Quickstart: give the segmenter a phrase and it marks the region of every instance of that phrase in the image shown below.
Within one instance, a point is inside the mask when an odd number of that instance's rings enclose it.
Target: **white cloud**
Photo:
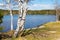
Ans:
[[[0,9],[5,9],[3,5],[5,4],[1,3],[0,4]]]
[[[2,3],[0,3],[0,5],[5,5]]]
[[[33,10],[37,9],[36,10],[48,9],[54,9],[54,5],[48,4],[34,4],[29,6],[28,5],[29,9]]]
[[[54,6],[56,5],[48,4],[35,4],[31,5],[28,5],[28,9],[31,10],[37,10],[48,9],[54,9]],[[1,7],[4,5],[3,3],[0,3],[0,9],[3,8],[1,9],[6,9],[6,7]],[[18,6],[19,5],[12,6],[14,5],[10,6],[15,8],[11,8],[14,9],[19,9]],[[2,5],[2,6],[1,6],[1,5]]]

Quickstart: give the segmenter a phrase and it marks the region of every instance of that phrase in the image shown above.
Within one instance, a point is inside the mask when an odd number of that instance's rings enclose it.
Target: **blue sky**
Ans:
[[[34,4],[32,5],[31,5],[29,9],[36,10],[34,9],[38,10],[47,9],[54,9],[55,0],[36,0],[32,2]],[[32,7],[31,8],[31,6],[32,6]]]
[[[34,0],[33,2],[32,0],[28,6],[28,9],[31,10],[41,10],[50,9],[54,9],[55,7],[54,3],[55,5],[55,0]],[[6,9],[8,7],[1,7],[1,5],[2,5],[6,4],[1,0],[0,0],[0,9]],[[13,8],[11,8],[16,10],[17,8],[18,10],[17,6],[17,5]],[[60,0],[59,1],[60,3]]]

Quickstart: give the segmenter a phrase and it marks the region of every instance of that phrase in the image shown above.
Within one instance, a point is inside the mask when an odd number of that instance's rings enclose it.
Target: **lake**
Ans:
[[[54,15],[27,15],[26,17],[25,24],[24,28],[26,29],[29,28],[33,28],[38,26],[39,25],[45,24],[45,23],[53,21],[56,21],[56,16]],[[4,28],[3,32],[9,31],[10,29],[10,15],[5,15],[3,18],[3,22],[0,26],[3,26]],[[13,24],[14,22],[13,26],[14,24],[14,29],[16,29],[17,25],[17,23],[18,15],[14,15],[14,19]]]

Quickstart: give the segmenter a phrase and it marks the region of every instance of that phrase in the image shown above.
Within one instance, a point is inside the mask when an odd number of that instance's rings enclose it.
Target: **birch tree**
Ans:
[[[5,1],[9,4],[7,4],[9,12],[10,10],[11,22],[11,30],[13,30],[13,16],[11,6],[11,5],[10,1],[12,0],[7,0]]]
[[[60,21],[60,5],[59,0],[55,0],[56,4],[55,6],[56,8],[55,7],[56,11],[56,21]]]
[[[19,16],[17,24],[17,29],[15,30],[14,37],[16,37],[19,33],[20,35],[19,36],[23,35],[22,34],[23,29],[24,31],[24,26],[25,20],[27,9],[28,0],[19,0]]]

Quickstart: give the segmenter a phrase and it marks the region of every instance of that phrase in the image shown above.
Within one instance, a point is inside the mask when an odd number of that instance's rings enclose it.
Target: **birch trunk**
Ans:
[[[16,37],[18,33],[21,21],[22,18],[22,14],[19,9],[19,15],[17,23],[17,29],[15,31],[14,36]],[[21,10],[22,10],[22,9],[21,8]]]
[[[56,21],[59,21],[59,15],[57,9],[56,10]]]
[[[11,18],[11,30],[13,30],[13,17],[12,10],[10,8],[10,4],[7,5],[8,7]]]
[[[11,8],[10,9],[11,6],[10,1],[12,0],[7,0],[5,1],[9,4],[7,4],[10,14],[11,18],[11,30],[13,30],[13,16]]]
[[[17,23],[17,29],[15,30],[14,37],[16,37],[18,33],[21,21],[22,17],[23,10],[22,3],[20,1],[22,0],[19,0],[19,15]]]
[[[21,8],[21,17],[18,18],[18,26],[14,34],[14,37],[16,37],[19,34],[20,37],[24,28],[25,18],[26,17],[26,8],[28,8],[26,7],[26,3],[24,3],[24,7],[23,7],[24,9],[22,10],[22,8]],[[24,11],[23,11],[24,10]]]
[[[58,2],[59,1],[55,0],[56,4],[55,2],[56,7],[55,5],[56,9],[56,21],[59,21],[59,17],[58,8]]]
[[[13,17],[12,10],[10,10],[11,22],[11,30],[13,30]]]
[[[25,1],[23,9],[24,10],[22,14],[22,18],[20,23],[19,32],[18,31],[19,36],[21,36],[23,32],[24,28],[25,19],[26,15],[26,10],[27,12],[26,8],[27,10],[26,3]]]

